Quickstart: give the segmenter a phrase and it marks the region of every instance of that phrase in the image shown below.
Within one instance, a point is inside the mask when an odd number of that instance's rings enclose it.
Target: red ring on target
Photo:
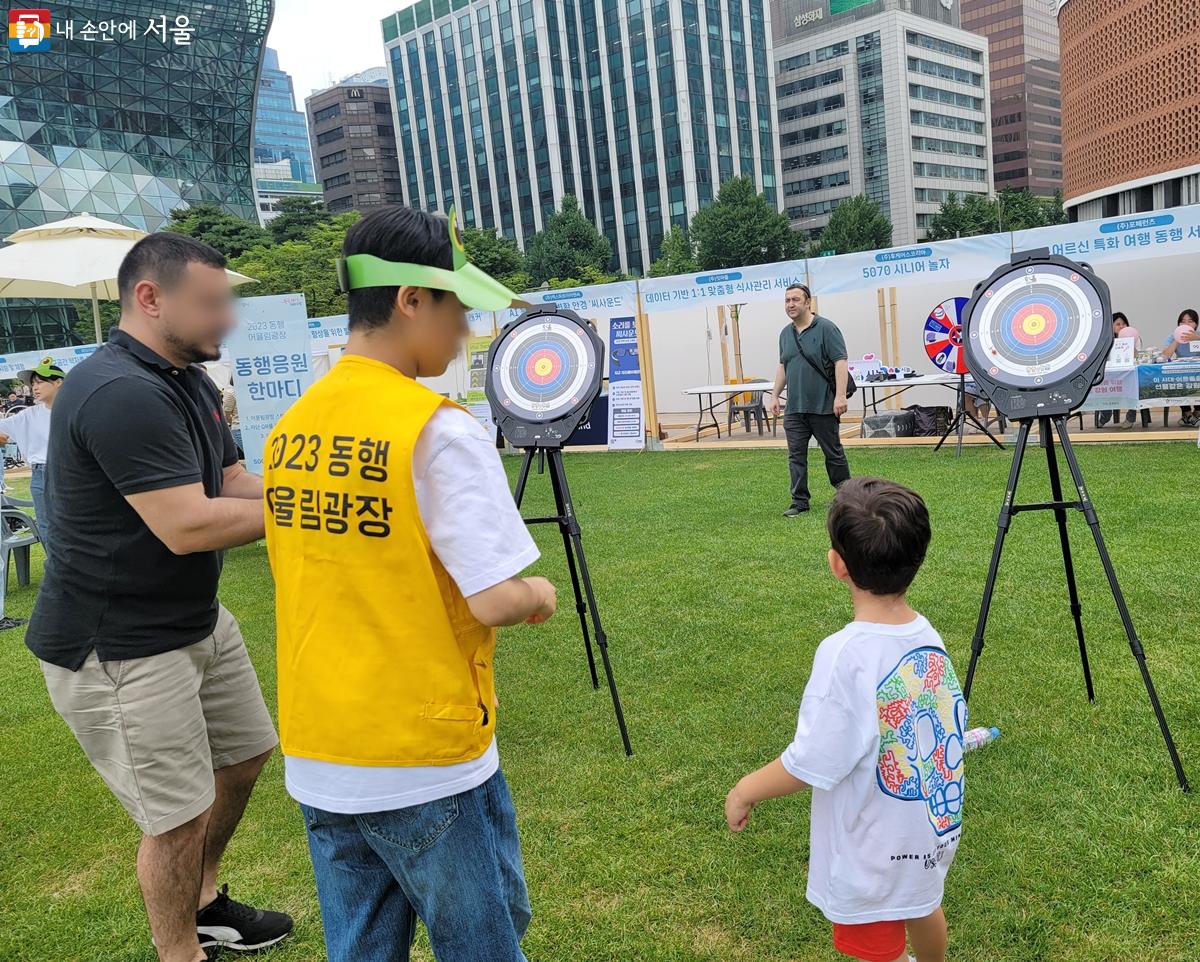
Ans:
[[[548,349],[543,348],[532,353],[526,361],[525,370],[526,377],[534,384],[543,385],[553,382],[558,376],[562,368],[562,359],[560,355]]]
[[[1036,303],[1024,307],[1014,315],[1011,324],[1012,335],[1022,344],[1032,346],[1044,344],[1053,337],[1057,327],[1058,319],[1056,312],[1046,304]]]

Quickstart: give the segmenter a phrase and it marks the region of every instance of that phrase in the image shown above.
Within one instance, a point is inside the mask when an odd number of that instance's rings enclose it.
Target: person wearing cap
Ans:
[[[391,205],[371,212],[348,230],[338,268],[342,289],[348,291],[349,341],[338,363],[287,410],[267,441],[265,453],[266,539],[276,590],[279,721],[287,789],[303,810],[330,962],[396,962],[407,959],[418,919],[424,923],[437,962],[521,962],[520,941],[531,918],[511,797],[499,765],[494,668],[497,626],[545,621],[555,611],[555,589],[546,579],[518,577],[539,555],[514,502],[493,440],[470,413],[415,380],[440,375],[465,347],[468,308],[493,311],[509,307],[516,295],[469,263],[447,218]]]
[[[55,399],[48,453],[55,545],[24,640],[40,662],[52,703],[72,731],[90,762],[142,833],[135,868],[160,962],[203,962],[222,946],[244,952],[278,943],[293,929],[290,917],[235,901],[217,882],[222,860],[257,778],[278,740],[237,622],[217,599],[224,550],[256,540],[263,535],[262,479],[245,471],[220,411],[220,395],[200,363],[215,360],[236,319],[224,255],[185,235],[162,232],[143,237],[128,251],[117,273],[121,316],[107,342],[74,368]],[[93,831],[111,831],[97,814]]]
[[[48,557],[54,540],[51,512],[46,490],[46,472],[52,405],[64,378],[64,371],[54,363],[52,358],[46,357],[34,368],[21,371],[19,377],[31,390],[36,401],[33,406],[20,409],[0,422],[0,446],[14,441],[31,467],[30,489],[35,511],[39,539]]]

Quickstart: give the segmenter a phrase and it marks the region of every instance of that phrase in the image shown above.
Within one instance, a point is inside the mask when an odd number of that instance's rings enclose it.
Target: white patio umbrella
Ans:
[[[59,221],[17,231],[6,238],[12,245],[0,250],[0,298],[91,299],[97,344],[102,341],[98,300],[118,300],[117,275],[121,261],[135,243],[146,235],[144,231],[84,213]],[[231,285],[236,286],[255,279],[227,270]]]

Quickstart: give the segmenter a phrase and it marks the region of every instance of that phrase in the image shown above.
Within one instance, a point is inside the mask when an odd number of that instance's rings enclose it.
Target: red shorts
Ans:
[[[906,929],[904,920],[890,920],[859,924],[849,924],[833,923],[833,944],[837,950],[847,955],[870,962],[893,962],[906,951]]]

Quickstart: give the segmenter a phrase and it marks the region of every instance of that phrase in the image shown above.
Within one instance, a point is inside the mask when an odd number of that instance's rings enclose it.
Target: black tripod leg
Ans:
[[[1098,516],[1088,495],[1082,473],[1069,440],[1065,416],[1054,417],[1054,423],[1089,526],[1095,542],[1134,657],[1138,664],[1147,693],[1157,720],[1181,789],[1185,792],[1190,791],[1184,770],[1147,666],[1143,647],[1137,635],[1099,526]]]
[[[607,639],[602,627],[583,549],[580,528],[575,515],[564,468],[562,464],[560,449],[551,449],[550,453],[552,477],[556,472],[562,501],[561,514],[565,517],[578,561],[580,574],[592,620],[596,642],[600,652],[619,730],[626,755],[630,757],[633,753],[608,652]]]
[[[551,482],[559,523],[559,529],[562,537],[585,646],[591,680],[594,689],[598,688],[598,679],[587,617],[588,608],[581,587],[571,534],[571,526],[574,521],[573,512],[569,515],[565,508],[566,498],[564,492],[565,476],[560,480],[561,464],[552,450],[550,465]]]
[[[981,608],[972,644],[972,651],[963,692],[965,700],[969,700],[974,674],[979,656],[984,646],[984,635],[1004,543],[1012,518],[1011,511],[1032,421],[1021,420],[1005,495],[998,519],[998,530],[986,580]]]
[[[1071,611],[1074,622],[1089,703],[1095,700],[1081,616],[1081,607],[1078,594],[1067,527],[1066,508],[1056,508],[1054,512],[1059,531],[1061,549],[1064,562]],[[1039,431],[1045,443],[1052,497],[1055,502],[1063,501],[1062,488],[1049,417],[1041,417],[1039,421]]]
[[[527,483],[530,470],[535,454],[535,448],[526,448],[524,457],[515,488],[514,497],[517,508],[520,509],[523,499],[525,488]]]

